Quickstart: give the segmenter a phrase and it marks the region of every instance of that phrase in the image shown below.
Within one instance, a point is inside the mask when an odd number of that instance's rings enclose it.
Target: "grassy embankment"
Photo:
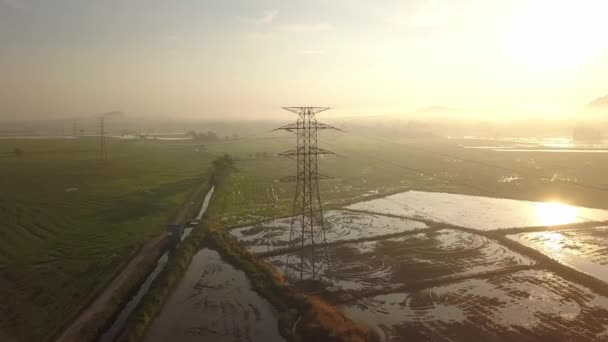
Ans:
[[[270,302],[279,313],[279,328],[281,335],[290,341],[371,341],[376,339],[375,334],[366,327],[351,320],[338,308],[330,305],[319,297],[313,296],[309,297],[298,294],[293,288],[285,284],[283,277],[272,267],[260,259],[240,248],[218,222],[208,222],[209,234],[208,241],[209,245],[220,253],[224,259],[245,272],[251,282],[253,289]]]
[[[109,139],[109,160],[103,163],[98,160],[98,140],[90,137],[72,140],[0,140],[0,151],[9,152],[18,147],[24,152],[20,157],[6,152],[0,156],[0,297],[0,336],[26,341],[45,341],[56,335],[99,293],[139,250],[147,242],[163,233],[166,222],[202,180],[201,171],[206,169],[211,160],[210,154],[196,152],[192,142],[121,141]],[[132,289],[124,288],[115,297],[115,305],[119,304]],[[135,275],[130,287],[138,282]]]

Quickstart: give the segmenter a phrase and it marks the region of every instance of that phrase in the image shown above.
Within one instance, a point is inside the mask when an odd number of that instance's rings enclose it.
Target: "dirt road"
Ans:
[[[109,319],[109,311],[117,310],[119,308],[112,308],[113,303],[124,300],[124,298],[118,299],[114,298],[120,289],[132,282],[134,277],[143,269],[147,269],[153,265],[161,253],[169,242],[165,234],[162,235],[146,243],[137,254],[127,265],[95,299],[88,307],[83,310],[80,314],[59,336],[56,340],[58,342],[83,342],[83,336],[90,338],[91,334],[95,335],[99,332],[91,332],[92,329],[100,329],[104,321]],[[208,186],[207,182],[204,182],[194,191],[187,202],[183,205],[170,222],[182,224],[187,218],[196,214],[196,203],[200,203]]]
[[[90,322],[97,320],[99,316],[104,314],[116,294],[121,287],[125,286],[137,272],[143,268],[149,267],[157,258],[160,252],[168,241],[164,234],[147,243],[127,265],[112,281],[95,299],[68,327],[58,338],[56,342],[63,342],[82,341],[82,329],[86,329]]]

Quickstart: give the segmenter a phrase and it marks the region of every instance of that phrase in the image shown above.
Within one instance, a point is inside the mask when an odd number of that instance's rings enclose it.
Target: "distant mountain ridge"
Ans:
[[[588,104],[588,107],[592,108],[601,109],[608,109],[608,95],[604,95],[606,96],[600,97],[592,101]]]

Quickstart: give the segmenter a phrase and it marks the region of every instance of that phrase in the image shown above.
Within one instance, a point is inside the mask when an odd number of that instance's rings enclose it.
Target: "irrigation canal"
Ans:
[[[159,256],[156,266],[150,273],[145,280],[140,286],[135,294],[128,300],[115,319],[109,328],[102,334],[98,340],[100,342],[111,342],[115,340],[123,330],[128,319],[135,309],[139,304],[144,296],[149,290],[153,282],[165,267],[169,258],[170,250],[167,250]],[[214,192],[214,187],[212,187],[206,194],[196,220],[200,220],[206,211],[208,207],[211,198]],[[191,233],[194,227],[191,223],[182,231],[180,241],[183,241]]]

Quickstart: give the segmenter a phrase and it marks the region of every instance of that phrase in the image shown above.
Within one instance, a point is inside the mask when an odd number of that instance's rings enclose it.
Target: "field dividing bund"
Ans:
[[[530,270],[499,275],[485,279],[470,279],[410,292],[393,293],[369,297],[344,305],[345,312],[352,318],[366,323],[383,332],[386,340],[419,340],[450,341],[454,338],[461,340],[504,341],[536,341],[557,340],[580,341],[603,341],[607,337],[606,328],[608,324],[608,297],[598,295],[585,287],[577,285],[551,272],[540,270]]]
[[[532,260],[508,249],[484,237],[451,229],[443,229],[407,235],[379,240],[345,244],[333,247],[330,251],[331,269],[321,271],[327,281],[333,284],[332,289],[338,289],[342,291],[357,291],[397,287],[407,284],[413,280],[420,281],[433,279],[469,276],[520,266],[530,266],[534,264]],[[266,259],[278,269],[283,269],[285,256],[277,256]],[[310,275],[309,264],[309,260],[305,254],[304,275]]]
[[[546,212],[534,217],[515,217],[511,223],[507,214],[492,222],[487,215],[473,220],[472,227],[455,226],[449,221],[441,223],[436,215],[424,215],[433,208],[427,204],[423,210],[404,209],[403,205],[389,201],[391,210],[360,204],[350,205],[347,210],[331,210],[327,216],[331,267],[320,271],[322,279],[332,283],[320,296],[343,309],[349,317],[374,329],[386,341],[423,340],[442,341],[467,340],[500,341],[544,341],[548,340],[601,341],[608,339],[608,287],[606,283],[579,271],[585,265],[589,274],[601,272],[608,259],[608,247],[605,243],[608,228],[597,222],[582,222],[573,216],[571,222],[556,220],[553,225],[524,226],[529,223],[544,223]],[[290,218],[276,220],[233,229],[229,231],[242,247],[261,256],[279,272],[283,272]],[[462,224],[475,208],[459,209],[453,201],[447,215]],[[304,274],[308,273],[309,259],[305,253]],[[599,217],[605,217],[605,211],[587,211]],[[520,207],[525,209],[520,215],[530,214],[527,202]],[[496,199],[481,198],[482,203],[496,203]],[[509,200],[503,203],[512,208],[518,204]],[[475,201],[474,197],[468,196],[467,201]],[[437,195],[431,194],[429,198],[435,200]],[[496,207],[495,212],[506,209]],[[485,228],[486,223],[494,229]]]
[[[343,243],[345,241],[362,241],[388,235],[398,235],[428,229],[428,225],[423,222],[402,218],[335,210],[331,210],[324,214],[328,227],[326,238],[328,243],[333,244]],[[231,229],[230,234],[239,240],[239,244],[250,252],[259,254],[264,253],[280,252],[285,250],[289,243],[289,233],[291,218],[287,217],[268,222],[261,223],[251,226],[247,226]]]

